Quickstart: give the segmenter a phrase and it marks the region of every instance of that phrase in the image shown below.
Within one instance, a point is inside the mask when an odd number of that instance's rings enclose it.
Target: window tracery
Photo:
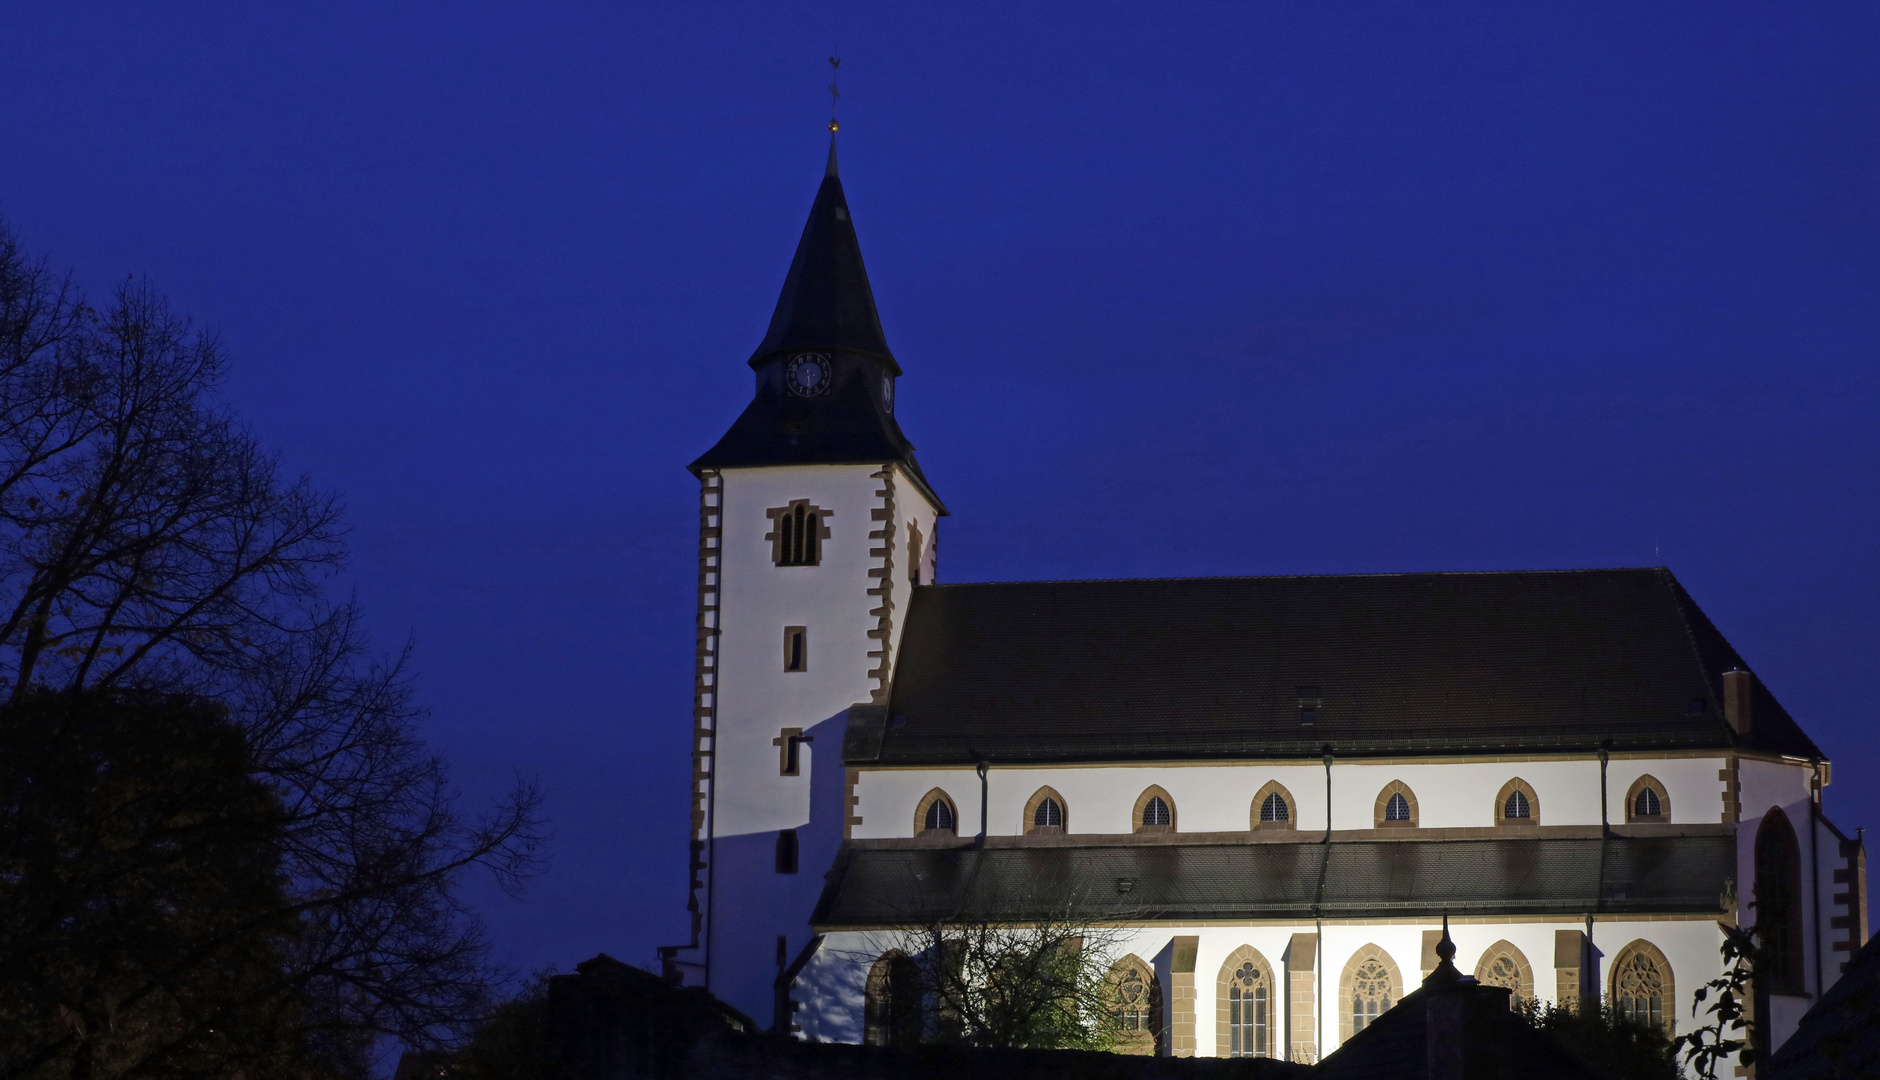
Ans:
[[[1511,991],[1510,1008],[1518,1007],[1522,1002],[1534,1000],[1535,993],[1532,968],[1524,954],[1510,942],[1502,939],[1490,946],[1481,957],[1475,972],[1476,979],[1483,984],[1505,987]]]
[[[1217,1054],[1230,1057],[1276,1057],[1279,1038],[1278,994],[1272,968],[1261,954],[1250,946],[1243,945],[1234,950],[1223,962],[1217,980]]]
[[[1402,981],[1396,964],[1385,950],[1373,943],[1369,943],[1356,951],[1346,965],[1340,985],[1342,1005],[1338,1006],[1341,1041],[1347,1040],[1373,1022],[1403,997]]]
[[[1621,951],[1612,967],[1610,996],[1621,1015],[1635,1022],[1663,1027],[1669,1034],[1675,1017],[1675,995],[1672,971],[1663,953],[1648,942],[1641,939],[1630,944]]]

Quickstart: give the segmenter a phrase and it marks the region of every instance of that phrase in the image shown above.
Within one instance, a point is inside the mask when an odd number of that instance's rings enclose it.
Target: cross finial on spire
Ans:
[[[831,118],[828,125],[828,130],[833,134],[839,130],[839,126],[836,116],[837,102],[841,95],[838,90],[840,57],[829,57],[828,61],[832,68],[832,82],[828,88],[832,96],[831,105]]]

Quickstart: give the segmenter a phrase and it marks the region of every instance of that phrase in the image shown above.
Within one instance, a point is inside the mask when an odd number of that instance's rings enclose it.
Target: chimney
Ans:
[[[1725,716],[1732,729],[1741,737],[1749,737],[1752,732],[1754,677],[1750,671],[1734,669],[1723,673],[1724,707]]]

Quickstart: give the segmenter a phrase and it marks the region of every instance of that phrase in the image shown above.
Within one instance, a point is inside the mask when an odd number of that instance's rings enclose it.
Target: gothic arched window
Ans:
[[[1666,789],[1657,779],[1649,775],[1644,775],[1635,780],[1628,791],[1624,808],[1627,823],[1647,823],[1666,822],[1670,820],[1671,808]]]
[[[1501,940],[1490,946],[1484,953],[1476,968],[1475,977],[1482,984],[1504,987],[1510,990],[1510,1006],[1517,1009],[1523,1001],[1533,1000],[1535,995],[1532,969],[1523,953],[1507,940]]]
[[[1400,781],[1392,781],[1381,790],[1375,802],[1375,825],[1380,828],[1403,827],[1415,827],[1417,823],[1417,801],[1410,789]]]
[[[1277,990],[1271,966],[1257,950],[1244,945],[1231,952],[1221,966],[1217,984],[1217,1054],[1230,1057],[1277,1057],[1276,1044],[1279,1038]]]
[[[1622,949],[1612,967],[1611,998],[1621,1015],[1630,1021],[1665,1028],[1669,1033],[1675,1014],[1675,995],[1671,968],[1663,953],[1646,941],[1638,940]]]
[[[922,797],[916,808],[914,828],[917,833],[956,833],[958,828],[958,814],[956,808],[946,793],[939,788],[935,788]]]
[[[1059,833],[1067,831],[1067,805],[1061,796],[1053,789],[1046,787],[1038,790],[1027,802],[1024,813],[1023,828],[1026,833]]]
[[[794,500],[787,505],[765,511],[772,522],[772,531],[765,537],[773,543],[773,560],[776,566],[812,566],[819,565],[822,543],[829,535],[827,523],[830,513],[803,500]]]
[[[1767,957],[1768,977],[1762,991],[1786,994],[1804,994],[1802,874],[1798,841],[1786,815],[1780,807],[1771,809],[1759,828],[1755,843],[1754,916]]]
[[[1539,823],[1539,801],[1532,787],[1519,777],[1505,783],[1496,798],[1495,820],[1498,825],[1531,825]]]
[[[1374,944],[1367,944],[1359,949],[1347,964],[1341,984],[1343,1006],[1340,1010],[1341,1041],[1350,1038],[1374,1021],[1402,997],[1402,984],[1395,963],[1386,952]]]
[[[1062,828],[1063,823],[1061,807],[1054,798],[1047,797],[1042,801],[1034,812],[1033,821],[1034,828]]]
[[[1269,781],[1254,796],[1251,815],[1251,828],[1255,830],[1270,829],[1293,830],[1297,816],[1295,804],[1289,792],[1276,781]]]
[[[897,950],[885,954],[871,967],[866,984],[864,1042],[869,1045],[910,1045],[919,1042],[922,1026],[922,997],[920,971],[915,961]]]
[[[1171,832],[1175,830],[1175,803],[1167,791],[1158,786],[1151,786],[1143,791],[1136,800],[1133,814],[1135,832]]]
[[[1108,976],[1121,1052],[1149,1056],[1157,1054],[1161,1028],[1161,995],[1159,983],[1150,968],[1136,956],[1129,954],[1113,965]]]

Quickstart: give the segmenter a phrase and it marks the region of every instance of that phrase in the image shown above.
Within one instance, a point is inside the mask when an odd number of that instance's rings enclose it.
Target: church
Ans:
[[[1692,991],[1722,972],[1720,924],[1766,924],[1772,957],[1754,1004],[1778,1047],[1867,939],[1864,850],[1822,814],[1832,765],[1667,568],[941,584],[937,551],[944,506],[894,416],[901,368],[881,328],[833,147],[766,335],[750,358],[755,394],[721,440],[688,466],[700,485],[688,943],[661,949],[667,975],[805,1040],[893,1042],[894,930],[946,919],[1023,925],[1070,904],[1121,934],[1114,973],[1138,1053],[1321,1059],[1392,1006],[1433,969],[1446,916],[1459,969],[1529,1000],[1600,1000],[1674,1033],[1692,1028]]]

